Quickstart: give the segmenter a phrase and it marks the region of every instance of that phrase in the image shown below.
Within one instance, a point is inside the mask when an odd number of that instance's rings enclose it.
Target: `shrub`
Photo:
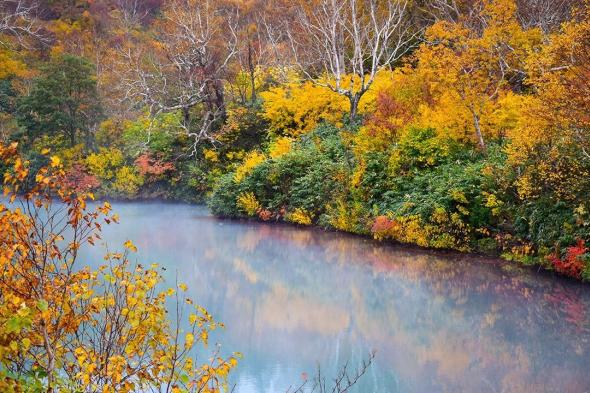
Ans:
[[[258,152],[251,152],[242,165],[233,173],[220,179],[209,199],[209,205],[214,213],[227,216],[239,216],[248,211],[245,207],[245,196],[254,196],[259,204],[258,208],[271,212],[263,215],[268,218],[272,216],[283,217],[285,212],[297,212],[294,218],[302,223],[311,223],[312,217],[319,217],[325,212],[326,206],[337,193],[345,193],[345,188],[348,181],[348,169],[345,160],[346,152],[337,128],[327,125],[322,125],[312,132],[296,141],[290,142],[290,149],[273,158]]]
[[[429,128],[424,129],[418,128],[411,128],[402,135],[392,151],[389,164],[389,169],[392,175],[405,175],[413,171],[418,171],[429,168],[433,168],[449,161],[454,158],[459,158],[459,154],[461,147],[458,143],[437,135],[436,130]]]
[[[255,216],[261,207],[259,202],[257,201],[256,197],[253,192],[247,192],[239,195],[237,199],[237,207],[241,210],[245,212],[249,216]]]
[[[241,215],[241,213],[236,203],[241,190],[236,184],[234,180],[235,173],[232,172],[220,177],[211,194],[207,200],[207,205],[213,214],[223,217],[237,217]]]
[[[137,167],[141,176],[150,176],[152,181],[156,180],[166,173],[174,171],[175,168],[173,162],[168,162],[156,157],[149,153],[144,153],[135,159],[135,164]]]
[[[554,253],[548,256],[548,259],[557,272],[578,279],[580,279],[587,274],[588,266],[590,259],[588,253],[589,250],[586,246],[584,240],[578,240],[577,245],[568,247],[562,257],[559,253]]]
[[[296,208],[292,213],[288,213],[285,218],[286,218],[286,220],[291,222],[303,225],[311,225],[312,223],[312,218],[310,214],[304,209],[300,208]]]
[[[114,180],[111,185],[111,187],[114,192],[115,196],[130,198],[136,196],[140,188],[144,183],[144,178],[140,175],[135,167],[128,166],[124,166],[117,171]]]
[[[237,364],[236,355],[224,359],[216,353],[206,364],[195,364],[194,360],[208,341],[210,331],[221,327],[204,308],[196,305],[185,295],[186,285],[180,284],[168,289],[162,288],[162,277],[156,264],[148,268],[130,263],[128,255],[138,250],[130,240],[124,243],[125,252],[107,253],[103,266],[94,271],[79,265],[78,255],[81,245],[93,245],[98,239],[101,226],[117,220],[108,203],[97,204],[92,210],[87,202],[91,195],[68,188],[62,181],[64,172],[58,157],[48,158],[49,165],[38,169],[34,175],[35,182],[25,194],[17,194],[30,174],[28,163],[16,154],[16,145],[0,146],[0,161],[7,170],[3,174],[5,190],[11,204],[0,203],[0,268],[3,272],[0,286],[0,391],[15,392],[99,391],[104,392],[176,391],[178,386],[183,386],[183,391],[219,393],[226,390],[227,375]]]
[[[68,188],[80,193],[88,192],[97,188],[100,186],[100,181],[96,176],[89,174],[87,168],[83,164],[77,163],[65,172],[62,180],[64,187]]]
[[[125,151],[131,156],[135,156],[146,148],[161,155],[168,156],[173,152],[178,136],[181,135],[181,121],[182,115],[178,112],[158,114],[155,118],[145,115],[132,122],[125,122],[122,134],[122,139]]]
[[[236,169],[234,179],[238,183],[244,179],[256,166],[265,161],[266,157],[262,154],[256,151],[253,151],[247,155],[241,165]]]
[[[91,174],[96,176],[102,180],[111,180],[115,177],[117,172],[124,164],[124,156],[121,150],[114,148],[100,148],[98,152],[89,155],[85,161],[87,167]]]
[[[260,94],[263,99],[263,115],[269,123],[269,131],[273,135],[296,137],[311,131],[323,121],[334,122],[341,121],[346,112],[346,98],[323,87],[315,86],[310,81],[302,84],[296,83],[291,83],[285,86],[274,87]]]

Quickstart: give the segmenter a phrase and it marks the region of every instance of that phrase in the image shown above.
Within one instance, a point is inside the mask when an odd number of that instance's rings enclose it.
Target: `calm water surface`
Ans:
[[[438,254],[398,248],[352,236],[287,226],[217,220],[201,207],[159,203],[131,204],[113,204],[122,224],[106,227],[104,237],[112,246],[131,238],[139,248],[138,262],[157,262],[166,267],[167,279],[173,281],[176,274],[190,287],[191,296],[228,327],[214,338],[228,351],[240,351],[245,355],[233,377],[237,393],[284,392],[291,386],[297,385],[320,364],[324,373],[331,375],[344,363],[358,364],[373,349],[378,352],[374,365],[353,392],[590,392],[590,287],[492,261],[465,256]],[[88,260],[101,260],[102,250],[94,249]]]

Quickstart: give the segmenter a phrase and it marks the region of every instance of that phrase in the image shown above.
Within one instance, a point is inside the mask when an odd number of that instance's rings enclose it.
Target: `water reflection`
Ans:
[[[285,392],[290,385],[298,384],[303,376],[312,374],[318,362],[326,372],[335,372],[343,362],[359,363],[371,349],[377,350],[377,361],[355,392],[582,392],[590,390],[590,288],[570,281],[555,279],[506,264],[454,255],[443,255],[397,248],[356,237],[279,225],[219,221],[209,216],[205,209],[188,206],[151,204],[115,204],[115,210],[121,215],[121,224],[107,229],[104,238],[111,243],[133,239],[140,249],[139,260],[167,265],[170,278],[177,274],[191,287],[193,297],[227,325],[224,335],[216,337],[228,349],[241,351],[246,355],[234,377],[238,392]],[[99,250],[93,250],[89,260],[98,260]]]

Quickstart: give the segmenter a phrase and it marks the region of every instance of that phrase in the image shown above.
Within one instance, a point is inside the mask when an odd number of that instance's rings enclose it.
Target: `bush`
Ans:
[[[234,181],[234,173],[229,173],[220,177],[213,191],[207,200],[207,204],[212,213],[218,216],[225,217],[237,217],[241,215],[237,205],[237,201],[239,194],[239,189]]]
[[[329,125],[322,125],[312,132],[296,141],[290,143],[290,148],[273,158],[255,152],[248,154],[243,164],[233,173],[222,177],[209,199],[209,205],[214,214],[226,216],[243,216],[247,210],[252,217],[253,212],[244,208],[244,195],[253,196],[261,206],[257,208],[272,212],[275,217],[289,218],[293,221],[306,224],[325,213],[326,206],[336,194],[345,192],[348,176],[348,165],[346,161],[346,152],[337,128]],[[241,208],[235,207],[241,195]]]
[[[418,171],[429,168],[433,168],[446,162],[453,158],[458,158],[461,148],[457,142],[438,136],[434,129],[410,128],[407,132],[403,134],[391,153],[389,168],[391,173],[395,175],[405,175],[413,171]]]

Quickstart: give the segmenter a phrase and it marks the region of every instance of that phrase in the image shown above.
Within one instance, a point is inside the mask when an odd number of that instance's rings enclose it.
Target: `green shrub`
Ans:
[[[241,180],[237,182],[233,173],[223,176],[215,188],[209,200],[209,205],[214,214],[226,216],[241,216],[245,214],[236,207],[237,197],[251,191],[263,208],[280,215],[297,210],[306,212],[316,219],[325,213],[326,204],[337,194],[345,192],[349,170],[346,160],[346,152],[337,128],[324,124],[295,142],[290,151],[274,159],[268,158],[251,169]]]

